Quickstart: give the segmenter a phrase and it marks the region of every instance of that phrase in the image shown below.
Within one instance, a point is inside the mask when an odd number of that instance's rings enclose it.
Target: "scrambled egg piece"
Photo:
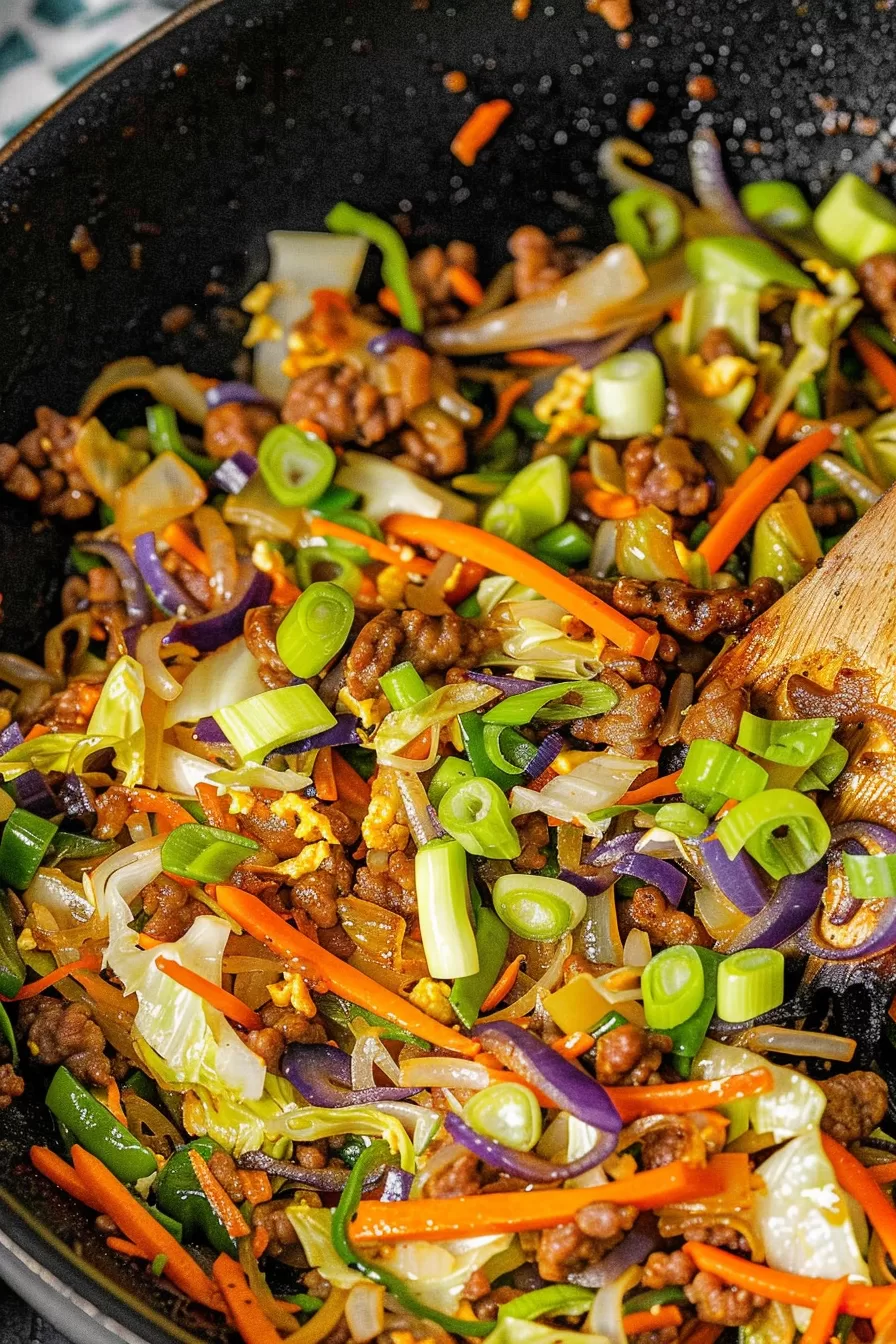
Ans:
[[[245,295],[240,304],[242,310],[253,315],[259,315],[265,313],[271,302],[281,289],[278,285],[269,281],[262,281],[257,284]]]
[[[407,574],[401,567],[394,565],[387,565],[380,571],[375,580],[378,596],[387,608],[398,610],[405,606],[404,598],[407,581]]]
[[[410,834],[397,782],[396,773],[392,768],[380,768],[371,781],[371,798],[366,815],[362,823],[362,836],[369,849],[390,852],[403,851],[407,845]]]
[[[726,395],[731,392],[744,376],[754,376],[757,371],[757,366],[741,356],[731,355],[721,355],[709,363],[705,362],[700,355],[695,353],[682,360],[682,373],[691,387],[702,396],[712,399]]]
[[[272,1002],[280,1008],[291,1007],[295,1012],[308,1019],[314,1018],[317,1010],[303,978],[300,973],[285,972],[281,981],[267,986]]]
[[[251,813],[255,805],[255,798],[249,789],[233,788],[225,791],[231,800],[228,810],[230,815],[247,815]]]
[[[409,995],[410,1001],[432,1018],[445,1025],[452,1026],[457,1022],[449,1002],[450,988],[446,983],[425,976],[414,986]]]
[[[282,861],[274,867],[273,871],[290,879],[295,879],[317,870],[328,857],[331,851],[331,844],[324,840],[304,845],[305,846],[299,855]]]
[[[310,368],[334,363],[337,359],[337,352],[310,331],[293,328],[287,339],[288,353],[281,366],[281,371],[289,377],[293,377]]]
[[[325,816],[315,810],[313,799],[305,798],[294,792],[287,792],[271,804],[271,813],[278,818],[295,825],[295,837],[300,840],[313,841],[325,840],[335,844],[336,839],[329,822]]]
[[[260,313],[253,317],[242,343],[245,348],[252,348],[262,342],[281,340],[284,334],[282,325],[273,318],[266,314]]]
[[[595,416],[584,412],[584,404],[591,385],[591,374],[577,366],[561,371],[550,390],[541,397],[534,407],[535,415],[550,426],[546,436],[546,442],[553,443],[568,435],[586,434],[598,428],[599,422]]]
[[[358,701],[348,691],[346,687],[342,687],[337,698],[339,706],[360,718],[362,728],[371,729],[377,726],[389,711],[388,703],[383,696]]]

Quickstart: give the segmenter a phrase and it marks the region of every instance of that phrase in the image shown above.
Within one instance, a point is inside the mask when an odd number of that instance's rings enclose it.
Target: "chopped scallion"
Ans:
[[[775,788],[752,796],[741,802],[719,821],[715,834],[731,860],[744,848],[775,879],[806,871],[825,854],[830,842],[830,831],[827,823],[815,803],[805,795],[794,790]]]
[[[266,691],[215,711],[212,716],[246,763],[258,765],[271,750],[287,743],[304,739],[334,726],[337,720],[309,685],[296,685]]]
[[[650,1027],[660,1031],[679,1026],[696,1013],[704,998],[704,970],[699,956],[693,946],[683,945],[665,948],[653,957],[644,970],[641,982],[646,1020]]]
[[[483,723],[521,726],[530,723],[534,717],[555,721],[588,717],[606,712],[614,707],[618,701],[618,694],[602,681],[562,681],[507,697],[483,714]],[[562,705],[554,703],[573,693],[578,698],[575,704]]]
[[[474,777],[453,783],[443,796],[438,809],[439,821],[446,831],[459,841],[468,853],[492,859],[514,859],[522,852],[519,834],[512,825],[507,798],[495,782],[487,778]]]
[[[493,1139],[517,1151],[529,1152],[538,1142],[542,1132],[541,1108],[533,1092],[529,1087],[516,1083],[497,1083],[474,1094],[463,1108],[463,1117],[476,1132]]]
[[[423,945],[430,974],[437,979],[451,979],[475,974],[479,968],[479,958],[468,907],[467,855],[464,849],[454,838],[442,837],[426,844],[418,850],[415,859],[415,876],[418,912]]]
[[[747,1021],[780,1005],[784,1000],[784,975],[785,963],[783,954],[776,949],[749,948],[728,956],[720,964],[717,977],[717,1014],[726,1021],[738,1023]]]
[[[33,879],[58,829],[56,825],[22,808],[15,808],[7,818],[0,841],[0,883],[18,890],[25,890]]]
[[[292,425],[279,425],[269,431],[261,443],[258,452],[259,469],[266,485],[277,502],[287,507],[297,508],[307,506],[319,498],[329,486],[336,468],[336,458],[332,448],[321,439]]]
[[[808,768],[824,753],[836,728],[836,719],[829,717],[800,720],[766,720],[746,711],[742,717],[737,738],[737,745],[746,751],[781,765]]]
[[[679,780],[679,788],[686,801],[702,811],[714,813],[729,799],[743,800],[762,791],[767,784],[768,776],[765,770],[742,753],[723,743],[707,739],[695,739],[690,745]]]
[[[184,824],[173,829],[166,837],[161,850],[162,867],[166,872],[197,881],[203,884],[227,882],[238,864],[258,850],[259,846],[255,840],[218,827],[195,824]]]
[[[845,851],[842,855],[842,863],[849,887],[849,894],[856,899],[867,900],[886,899],[896,897],[896,854],[879,853],[875,854],[853,854]]]
[[[293,675],[305,679],[317,675],[340,651],[349,633],[354,617],[354,605],[349,595],[341,586],[328,582],[317,582],[310,585],[288,611],[276,632],[276,645],[279,656]]]
[[[580,923],[586,912],[586,900],[584,894],[572,884],[562,879],[524,873],[513,873],[499,877],[493,887],[492,895],[495,912],[511,931],[522,937],[543,941],[558,938]]]
[[[409,708],[423,700],[430,692],[412,663],[405,660],[380,676],[380,687],[393,710],[398,711]]]

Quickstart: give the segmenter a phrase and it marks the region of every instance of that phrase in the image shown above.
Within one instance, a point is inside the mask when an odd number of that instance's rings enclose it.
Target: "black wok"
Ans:
[[[265,272],[264,232],[272,228],[319,228],[326,209],[341,196],[386,215],[407,211],[413,224],[412,246],[459,236],[479,244],[489,269],[513,226],[529,220],[551,231],[581,223],[590,242],[606,241],[605,196],[596,173],[595,150],[606,135],[623,133],[630,98],[647,95],[658,109],[643,138],[656,155],[656,170],[686,186],[684,144],[701,119],[718,127],[733,178],[793,176],[816,194],[847,166],[861,172],[892,153],[883,140],[848,133],[827,138],[813,95],[835,97],[841,110],[880,119],[882,134],[893,117],[895,17],[869,0],[831,2],[638,0],[630,50],[578,0],[536,0],[527,23],[512,19],[509,0],[431,0],[427,10],[412,9],[411,0],[206,0],[88,79],[0,156],[0,441],[22,435],[39,403],[72,413],[84,387],[106,361],[130,353],[163,354],[208,375],[226,371],[239,343],[220,312]],[[81,1210],[34,1174],[27,1161],[28,1144],[52,1139],[38,1077],[32,1077],[24,1103],[0,1115],[0,1273],[75,1340],[213,1338],[223,1333],[138,1269],[113,1255]],[[26,652],[51,618],[66,538],[5,498],[0,505],[0,587],[4,594],[1,645]],[[516,111],[471,171],[460,167],[447,151],[452,135],[474,102],[497,95],[511,98]],[[68,246],[78,224],[86,225],[103,256],[99,269],[86,274]],[[164,338],[159,315],[183,301],[195,304],[199,317],[180,337]],[[690,102],[684,86],[700,70],[716,80],[720,96],[705,106]],[[467,72],[471,92],[460,97],[444,91],[440,76],[455,67]],[[142,243],[142,268],[130,269],[133,243]],[[210,280],[227,290],[208,297]]]

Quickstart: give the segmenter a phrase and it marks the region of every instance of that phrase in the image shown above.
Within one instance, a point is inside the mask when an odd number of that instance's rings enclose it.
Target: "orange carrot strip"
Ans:
[[[505,353],[505,362],[515,366],[536,368],[545,367],[559,367],[568,365],[571,361],[569,356],[556,351],[535,348],[527,350],[513,351]]]
[[[135,995],[124,995],[120,989],[104,980],[99,974],[92,972],[74,972],[72,977],[86,992],[93,1001],[117,1013],[135,1014],[138,1006]]]
[[[725,489],[721,502],[717,508],[709,514],[709,522],[714,525],[728,510],[733,502],[743,494],[745,488],[771,465],[770,459],[763,455],[757,455],[731,486]]]
[[[649,1085],[643,1087],[625,1086],[607,1087],[607,1092],[625,1124],[639,1117],[655,1114],[680,1114],[707,1109],[769,1092],[773,1087],[773,1079],[768,1069],[758,1068],[718,1080]]]
[[[469,167],[473,165],[479,152],[493,137],[501,125],[513,110],[512,104],[505,99],[496,99],[479,105],[456,133],[450,147],[452,154],[465,166]]]
[[[459,265],[449,265],[446,269],[444,275],[456,297],[470,307],[474,307],[482,301],[484,292],[481,284],[473,274],[465,268]]]
[[[516,403],[531,387],[531,379],[519,379],[504,388],[498,393],[495,413],[493,417],[481,431],[481,441],[483,445],[491,442],[504,427]]]
[[[633,516],[639,509],[638,501],[634,496],[619,492],[614,492],[598,488],[588,489],[583,498],[583,502],[596,516],[606,519],[620,519]]]
[[[319,422],[307,417],[301,417],[296,423],[298,428],[304,432],[311,434],[325,442],[328,442],[328,435],[326,430]]]
[[[317,797],[323,801],[334,802],[338,800],[338,790],[332,763],[333,748],[329,747],[323,747],[317,751],[312,771],[312,777]]]
[[[584,1188],[564,1188],[503,1194],[462,1196],[452,1199],[423,1198],[390,1204],[363,1199],[352,1227],[352,1240],[359,1245],[421,1239],[430,1241],[530,1231],[558,1226],[573,1219],[576,1213],[588,1203],[632,1204],[647,1211],[671,1202],[690,1202],[720,1193],[725,1187],[725,1177],[713,1159],[705,1168],[695,1168],[680,1161],[600,1186]]]
[[[191,538],[182,524],[174,522],[167,525],[162,532],[162,540],[177,554],[194,568],[205,576],[210,578],[212,574],[211,565],[204,551]]]
[[[859,331],[852,329],[849,334],[850,342],[863,363],[894,400],[896,400],[896,365],[876,343]]]
[[[765,1298],[795,1306],[815,1308],[822,1292],[833,1280],[795,1274],[750,1262],[737,1255],[703,1243],[688,1241],[683,1248],[700,1270],[714,1274],[726,1283],[743,1288]],[[843,1294],[842,1309],[844,1314],[869,1318],[896,1300],[896,1289],[848,1284]]]
[[[782,415],[777,423],[775,432],[777,437],[781,440],[785,440],[792,437],[796,433],[803,421],[802,417],[792,410],[787,410]],[[761,459],[757,458],[753,461],[758,461]]]
[[[473,560],[533,588],[545,598],[556,602],[625,652],[650,657],[657,646],[658,636],[650,634],[608,605],[558,573],[540,560],[501,538],[468,524],[401,513],[386,520],[385,528],[415,544],[429,543],[444,551]]]
[[[50,1149],[36,1145],[31,1147],[29,1154],[32,1166],[55,1185],[80,1202],[98,1212],[103,1212],[103,1207],[97,1200],[86,1183],[80,1178],[72,1166]]]
[[[658,1307],[655,1311],[647,1310],[629,1313],[623,1317],[623,1327],[627,1335],[635,1335],[646,1332],[681,1326],[683,1319],[681,1311],[675,1304]]]
[[[479,1053],[479,1044],[439,1023],[408,1001],[377,983],[294,928],[257,898],[233,886],[219,884],[215,890],[216,898],[225,912],[233,917],[246,931],[287,961],[294,961],[312,980],[325,982],[332,990],[355,1004],[361,1005],[442,1049],[467,1056]]]
[[[238,1174],[243,1193],[244,1199],[254,1206],[270,1201],[273,1194],[270,1178],[266,1172],[260,1171],[240,1170]]]
[[[106,1237],[106,1245],[112,1250],[124,1255],[135,1258],[148,1258],[145,1252],[143,1251],[131,1241],[112,1235]]]
[[[139,947],[144,950],[151,950],[157,947],[163,946],[163,940],[155,938],[142,931],[141,931],[137,934]]]
[[[716,1344],[716,1341],[723,1332],[723,1326],[705,1322],[695,1322],[695,1328],[686,1335],[686,1344]]]
[[[206,816],[209,825],[233,832],[238,832],[239,827],[235,816],[231,815],[229,811],[229,798],[227,794],[219,796],[215,786],[206,782],[196,783],[195,790],[196,794]]]
[[[29,741],[33,740],[50,732],[50,729],[46,726],[42,724],[35,724],[25,736],[24,740]]]
[[[783,452],[758,476],[748,484],[699,545],[697,550],[706,560],[711,572],[716,572],[730,556],[765,509],[801,470],[830,446],[834,438],[833,430],[826,427],[808,435]]]
[[[117,1082],[113,1077],[107,1086],[107,1106],[110,1111],[127,1129],[128,1121],[122,1106],[120,1089]]]
[[[371,557],[388,565],[397,565],[412,573],[425,575],[430,573],[434,563],[420,556],[406,562],[393,548],[376,539],[325,518],[316,516],[311,519],[310,531],[312,536],[329,536],[358,545],[367,550]]]
[[[568,1059],[575,1059],[586,1053],[595,1044],[595,1038],[586,1032],[578,1031],[564,1036],[552,1043],[552,1048],[559,1054]]]
[[[896,1209],[867,1169],[836,1140],[823,1132],[821,1138],[825,1152],[833,1167],[837,1179],[845,1191],[856,1199],[863,1209],[890,1257],[896,1256]]]
[[[27,984],[10,1000],[0,995],[0,1000],[16,1002],[29,999],[40,994],[45,990],[74,972],[80,970],[99,971],[102,963],[98,955],[86,954],[77,960],[57,967],[46,975],[37,980]]]
[[[622,795],[619,801],[624,804],[637,804],[650,801],[668,794],[679,794],[678,780],[681,772],[680,770],[665,776],[661,776],[642,786],[631,790]]]
[[[260,1224],[253,1229],[251,1245],[252,1252],[257,1261],[266,1251],[270,1241],[270,1234],[264,1226]]]
[[[301,590],[281,571],[275,568],[269,574],[272,583],[271,600],[274,605],[283,606],[292,605],[301,595]]]
[[[370,786],[356,770],[342,757],[338,751],[334,751],[332,757],[332,767],[337,790],[337,795],[340,801],[351,803],[366,809],[369,805],[371,796]]]
[[[131,803],[135,811],[156,815],[172,828],[184,824],[194,823],[194,817],[174,799],[165,794],[145,788],[130,789]]]
[[[809,1323],[802,1335],[801,1344],[828,1344],[834,1332],[839,1314],[847,1279],[843,1278],[829,1283],[820,1294]]]
[[[516,983],[522,961],[526,958],[524,954],[520,954],[504,968],[483,1002],[480,1012],[487,1013],[498,1007]]]
[[[401,317],[401,308],[397,297],[392,289],[388,287],[382,287],[379,291],[377,297],[377,301],[380,307],[385,311],[396,317]]]
[[[106,1213],[114,1222],[126,1238],[132,1241],[152,1259],[159,1255],[166,1256],[165,1275],[190,1298],[214,1310],[222,1311],[223,1303],[215,1286],[189,1254],[130,1193],[124,1185],[96,1158],[78,1145],[74,1145],[71,1152],[76,1171]]]
[[[197,994],[206,1002],[226,1016],[248,1030],[260,1030],[263,1025],[260,1017],[237,997],[195,972],[164,956],[159,956],[156,960],[156,967],[183,987]]]
[[[867,1173],[872,1180],[880,1185],[896,1182],[896,1161],[886,1163],[878,1164],[867,1169]]]
[[[427,728],[415,738],[399,753],[403,758],[411,760],[424,760],[430,755],[432,728]]]
[[[197,1150],[191,1150],[189,1155],[194,1174],[209,1203],[230,1236],[235,1239],[252,1234],[243,1216],[223,1187],[211,1171],[202,1155]]]
[[[215,1261],[212,1269],[213,1277],[223,1296],[234,1325],[246,1344],[282,1344],[280,1334],[266,1315],[249,1285],[245,1274],[240,1265],[223,1252]]]
[[[487,575],[488,571],[484,566],[467,560],[462,562],[451,577],[443,595],[446,601],[452,605],[456,605],[476,589],[481,580]]]
[[[719,809],[715,815],[714,819],[720,819],[723,817],[736,806],[737,806],[738,800],[732,799],[728,799]]]

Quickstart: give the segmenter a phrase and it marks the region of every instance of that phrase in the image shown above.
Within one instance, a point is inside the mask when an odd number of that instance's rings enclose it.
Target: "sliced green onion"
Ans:
[[[480,714],[473,712],[468,712],[459,716],[458,720],[465,751],[473,770],[475,776],[491,779],[506,793],[522,780],[522,772],[508,773],[506,769],[497,767],[486,750],[484,737],[485,725]]]
[[[489,504],[484,512],[481,523],[482,528],[517,545],[526,545],[563,522],[569,509],[570,497],[569,470],[563,459],[554,454],[531,462],[521,469]]]
[[[651,351],[630,350],[611,357],[594,368],[592,378],[595,412],[600,422],[601,435],[611,439],[626,439],[651,432],[664,421],[665,409],[665,384],[662,365],[657,355]]]
[[[353,510],[360,498],[359,493],[347,487],[340,485],[331,484],[315,502],[312,511],[323,516],[334,519],[346,517],[349,511]],[[377,526],[369,520],[364,519],[371,526]],[[363,518],[363,514],[358,514],[358,518]]]
[[[479,959],[474,932],[470,920],[466,851],[455,839],[441,837],[424,845],[415,855],[415,878],[418,912],[423,946],[430,975],[441,980],[474,975],[479,970]]]
[[[419,304],[410,278],[408,253],[403,238],[392,225],[371,213],[362,211],[345,202],[338,202],[325,217],[326,227],[332,232],[364,237],[377,246],[382,254],[382,277],[385,285],[392,289],[398,302],[400,321],[405,330],[416,333],[423,332],[423,323]]]
[[[579,524],[569,521],[560,524],[542,535],[535,544],[534,551],[540,558],[552,563],[562,563],[574,568],[584,565],[590,558],[592,547],[592,540]]]
[[[363,573],[351,558],[349,553],[352,548],[347,545],[335,546],[329,543],[319,545],[315,544],[299,546],[295,559],[296,575],[299,585],[304,589],[317,582],[327,582],[345,590],[350,597],[355,597],[363,582]],[[325,573],[326,577],[321,577],[319,569],[322,565],[328,567]],[[368,563],[370,558],[365,551],[365,559]]]
[[[685,248],[685,258],[688,269],[702,282],[726,282],[750,288],[761,289],[770,284],[797,291],[814,287],[811,277],[781,257],[770,245],[755,237],[727,236],[703,237],[692,239]]]
[[[499,877],[493,887],[492,895],[495,912],[511,931],[522,937],[542,941],[558,938],[578,925],[584,917],[586,909],[586,897],[573,884],[561,879],[523,873],[514,873]]]
[[[661,805],[654,815],[655,825],[682,838],[695,838],[703,833],[709,825],[709,819],[705,813],[686,803],[669,803]]]
[[[690,1077],[691,1063],[703,1044],[709,1026],[715,1012],[718,968],[723,959],[722,954],[712,949],[697,947],[696,952],[703,968],[704,980],[704,998],[696,1012],[679,1026],[668,1029],[668,1033],[672,1041],[672,1063],[682,1078]]]
[[[828,789],[844,768],[849,758],[848,750],[833,738],[828,744],[821,756],[803,774],[794,786],[800,793],[818,789]]]
[[[813,219],[816,232],[826,246],[843,257],[855,267],[873,255],[896,252],[896,205],[854,173],[844,173],[816,208]]]
[[[519,726],[529,724],[535,716],[556,721],[586,717],[607,712],[618,703],[618,694],[603,682],[582,680],[561,682],[509,696],[483,714],[483,723]],[[580,698],[577,705],[557,705],[546,711],[545,706],[573,692]]]
[[[332,448],[321,439],[292,425],[279,425],[269,431],[261,442],[258,452],[259,470],[268,488],[278,503],[291,508],[305,507],[320,497],[331,483],[336,467],[336,458]]]
[[[330,582],[311,583],[289,610],[276,632],[276,645],[279,656],[293,675],[305,679],[317,675],[341,649],[349,633],[354,617],[354,604],[344,589]]]
[[[812,217],[811,207],[798,186],[786,181],[757,181],[745,185],[739,192],[740,205],[749,220],[770,229],[778,229],[789,231],[805,228],[811,223]]]
[[[221,828],[193,823],[177,826],[166,836],[161,852],[162,866],[166,872],[202,883],[223,883],[228,882],[236,866],[258,850],[259,846],[255,840]]]
[[[794,400],[794,410],[800,415],[815,419],[820,418],[822,414],[822,405],[820,393],[816,379],[812,377],[799,384]]]
[[[7,818],[0,841],[0,884],[24,891],[33,879],[58,829],[56,825],[22,808],[15,808]]]
[[[736,743],[745,751],[782,765],[807,768],[820,758],[827,747],[836,728],[836,719],[832,717],[797,720],[766,720],[746,711],[741,720]]]
[[[337,720],[309,685],[296,685],[266,691],[215,711],[212,716],[245,762],[251,764],[261,763],[267,753],[284,744],[309,737],[334,726]]]
[[[453,784],[442,797],[438,810],[439,820],[444,829],[458,841],[468,853],[492,859],[512,859],[518,857],[521,851],[520,837],[511,821],[509,803],[499,786],[489,778],[473,777]]]
[[[726,744],[708,739],[696,739],[690,745],[678,783],[681,792],[685,799],[701,811],[715,813],[725,801],[732,799],[742,800],[758,793],[765,788],[768,778],[767,772],[758,764]]]
[[[496,724],[487,723],[484,727],[483,739],[485,750],[489,758],[498,769],[510,773],[524,770],[537,754],[537,747],[511,728]]]
[[[896,854],[852,854],[845,851],[842,855],[843,868],[848,882],[850,895],[857,899],[866,900],[888,899],[896,896]]]
[[[473,766],[466,759],[459,757],[447,757],[441,763],[435,773],[429,785],[428,794],[431,805],[437,809],[448,790],[456,783],[473,777],[474,773]]]
[[[476,1132],[491,1138],[517,1151],[530,1151],[540,1140],[542,1132],[541,1108],[533,1092],[529,1087],[516,1083],[497,1083],[475,1094],[463,1107],[463,1117]]]
[[[380,686],[392,709],[397,711],[409,708],[423,700],[429,693],[428,689],[417,671],[409,661],[404,661],[380,676]]]
[[[658,1030],[677,1027],[695,1014],[703,1001],[705,983],[703,966],[695,948],[684,945],[665,948],[654,956],[644,969],[641,981],[645,1015],[649,1027]]]
[[[730,955],[720,963],[717,978],[717,1013],[724,1021],[737,1023],[745,1022],[784,1003],[784,982],[785,958],[777,949],[751,948]]]
[[[657,260],[668,253],[681,237],[682,225],[681,211],[673,200],[663,193],[646,188],[632,188],[621,193],[610,202],[609,209],[617,239],[630,245],[642,260],[649,261]]]
[[[146,409],[147,425],[152,452],[157,456],[165,452],[172,452],[190,466],[204,479],[209,478],[220,464],[206,455],[196,453],[189,449],[184,442],[178,426],[176,412],[172,407],[164,405],[154,405]]]
[[[825,854],[830,842],[830,831],[827,823],[815,803],[805,795],[790,789],[770,789],[765,792],[751,796],[725,815],[717,825],[716,834],[730,860],[744,848],[774,879],[806,871]]]
[[[543,1317],[583,1315],[589,1310],[595,1296],[595,1291],[572,1284],[554,1284],[523,1294],[504,1303],[498,1309],[498,1321],[510,1320],[537,1320]]]

